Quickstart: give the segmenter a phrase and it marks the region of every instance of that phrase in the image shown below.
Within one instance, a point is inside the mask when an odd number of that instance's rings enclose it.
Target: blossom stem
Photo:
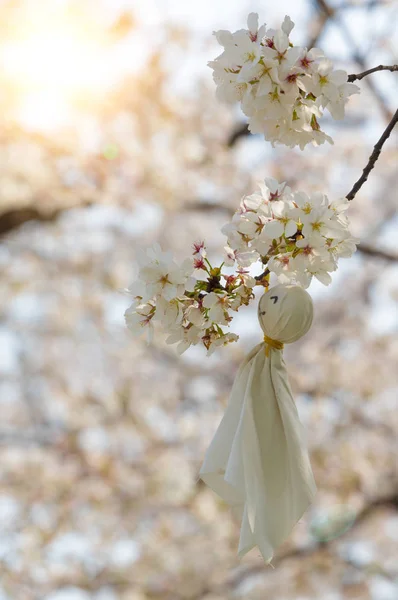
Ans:
[[[367,164],[363,170],[362,174],[351,190],[346,196],[347,200],[352,200],[365,182],[367,181],[368,177],[376,162],[380,155],[383,146],[385,142],[389,137],[395,126],[398,122],[398,108],[389,124],[376,144],[370,156]]]
[[[270,273],[269,269],[267,267],[264,271],[264,272],[257,276],[255,276],[255,278],[258,283],[257,285],[262,285],[262,283],[263,279],[267,277]]]
[[[368,75],[369,75],[375,72],[386,70],[391,71],[391,72],[398,71],[398,64],[394,65],[380,65],[376,67],[374,67],[363,72],[358,74],[352,74],[348,76],[348,82],[352,83],[352,82],[361,80]]]
[[[208,265],[211,271],[212,267],[212,266],[208,259],[205,257],[204,260]]]

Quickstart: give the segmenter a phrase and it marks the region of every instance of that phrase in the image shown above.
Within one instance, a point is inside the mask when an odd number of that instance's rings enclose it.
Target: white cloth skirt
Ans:
[[[272,348],[267,358],[264,344],[258,344],[247,357],[237,373],[225,414],[207,451],[200,473],[201,479],[232,507],[233,513],[241,519],[241,533],[238,553],[241,557],[254,547],[258,547],[265,561],[269,563],[276,549],[290,534],[294,526],[310,505],[316,493],[316,487],[307,451],[304,433],[292,395],[282,352]]]

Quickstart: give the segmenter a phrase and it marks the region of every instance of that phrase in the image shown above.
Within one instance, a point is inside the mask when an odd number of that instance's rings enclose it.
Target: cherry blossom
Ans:
[[[211,292],[206,295],[203,301],[203,306],[208,309],[209,309],[208,316],[212,321],[220,324],[225,325],[228,323],[228,296],[225,294],[216,294],[215,292]]]
[[[215,32],[216,38],[225,50],[214,60],[209,62],[217,88],[216,92],[219,99],[228,103],[240,102],[242,110],[248,118],[249,130],[253,133],[262,133],[271,144],[282,144],[292,147],[298,146],[303,150],[307,144],[319,145],[327,142],[333,144],[332,138],[322,131],[318,121],[323,116],[323,111],[326,107],[334,119],[343,119],[347,100],[351,95],[360,92],[356,85],[347,82],[348,76],[344,70],[334,70],[332,61],[325,57],[322,50],[315,48],[309,49],[293,45],[289,37],[295,25],[287,15],[279,29],[267,29],[265,24],[258,28],[258,15],[250,12],[247,23],[247,29],[242,29],[232,33],[228,31]]]
[[[243,267],[247,265],[248,256],[252,255],[253,262],[260,259],[267,272],[274,273],[281,283],[296,283],[307,288],[314,276],[326,286],[332,281],[329,273],[336,270],[338,258],[351,256],[356,248],[357,240],[351,236],[348,227],[349,223],[345,213],[348,206],[348,199],[337,199],[330,202],[325,194],[316,192],[309,195],[301,191],[294,192],[284,183],[280,184],[272,179],[266,179],[260,186],[260,192],[255,195],[256,201],[252,202],[253,195],[242,199],[240,206],[229,223],[221,229],[228,237],[228,256]],[[244,256],[245,264],[239,260]]]
[[[189,258],[180,266],[177,265],[169,252],[163,253],[159,246],[155,246],[139,257],[140,271],[140,280],[145,282],[146,286],[145,295],[146,299],[155,296],[162,297],[169,301],[182,293],[189,277],[192,272],[192,262]]]
[[[217,348],[237,340],[236,334],[223,330],[232,322],[232,314],[254,299],[253,289],[256,284],[268,287],[271,273],[282,283],[294,283],[307,288],[314,277],[327,286],[331,283],[331,272],[336,271],[339,258],[351,256],[356,249],[357,240],[350,235],[347,213],[348,199],[329,200],[325,194],[296,191],[272,178],[266,178],[253,193],[243,197],[231,220],[221,229],[228,239],[224,249],[224,260],[220,266],[211,265],[204,241],[194,241],[192,257],[178,265],[170,253],[164,253],[158,245],[140,254],[138,281],[127,290],[134,298],[133,304],[125,313],[126,323],[133,333],[152,332],[156,321],[168,333],[167,344],[177,344],[177,351],[181,353],[193,345],[202,343],[210,354]],[[278,143],[303,149],[308,143],[319,144],[333,141],[320,127],[319,122],[326,107],[335,119],[342,119],[348,98],[359,90],[356,86],[348,83],[346,71],[334,70],[332,62],[318,48],[308,49],[293,45],[289,37],[295,25],[287,15],[279,29],[267,29],[265,25],[259,26],[257,13],[249,13],[247,28],[233,33],[223,30],[214,33],[224,51],[211,63],[218,97],[229,104],[238,101],[248,118],[249,131],[261,132],[272,145]],[[255,278],[245,269],[256,263],[260,263],[262,273]],[[226,267],[235,269],[233,274],[222,271]]]
[[[216,348],[237,340],[237,335],[224,331],[221,327],[228,327],[232,319],[230,312],[238,311],[241,306],[248,304],[253,297],[252,289],[256,281],[250,274],[239,266],[233,275],[221,272],[224,263],[219,267],[213,267],[208,258],[204,242],[194,242],[193,247],[193,259],[186,259],[179,266],[169,252],[164,253],[158,245],[140,254],[139,261],[140,266],[139,279],[126,291],[134,297],[133,303],[125,312],[126,324],[133,334],[149,333],[148,341],[152,340],[155,321],[169,334],[166,343],[177,344],[178,353],[185,352],[190,346],[202,343],[209,352],[213,352]],[[232,265],[239,259],[247,267],[257,258],[250,253],[239,252],[228,248],[229,260]],[[200,277],[193,276],[193,272],[198,272]]]
[[[170,336],[166,340],[166,344],[178,344],[176,349],[179,354],[183,354],[190,346],[198,344],[200,341],[201,330],[195,326],[189,327],[185,327],[181,326],[173,329]]]
[[[136,302],[126,310],[125,315],[126,324],[132,333],[137,334],[141,334],[146,330],[148,341],[151,341],[153,337],[153,326],[152,319],[155,312],[155,308],[153,304],[149,303],[140,304],[139,302]]]
[[[210,338],[208,344],[208,351],[206,355],[211,356],[218,347],[224,346],[239,339],[237,335],[233,333],[229,333],[217,336],[217,334],[213,334]]]

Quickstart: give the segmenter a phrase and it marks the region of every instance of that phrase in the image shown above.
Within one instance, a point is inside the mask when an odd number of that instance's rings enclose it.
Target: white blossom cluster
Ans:
[[[281,283],[295,283],[307,289],[314,276],[326,286],[331,282],[330,272],[336,271],[339,257],[350,257],[355,251],[358,240],[352,237],[349,231],[349,223],[345,212],[348,207],[348,199],[342,198],[330,202],[326,195],[318,192],[308,195],[302,191],[294,192],[284,183],[280,184],[269,177],[260,187],[259,191],[242,199],[240,207],[231,220],[222,230],[228,237],[228,244],[225,248],[226,256],[224,264],[245,267],[261,259],[266,279],[272,271]]]
[[[213,78],[217,85],[217,97],[227,103],[240,102],[242,110],[248,118],[249,130],[253,133],[262,133],[267,141],[283,144],[291,148],[297,145],[302,149],[311,141],[315,146],[326,142],[333,143],[332,138],[321,130],[318,120],[326,107],[334,119],[342,120],[348,97],[360,91],[357,86],[347,82],[347,73],[343,70],[334,70],[332,62],[326,58],[320,49],[314,48],[310,50],[291,44],[289,36],[295,24],[286,16],[280,29],[267,29],[265,24],[259,27],[257,13],[250,13],[247,22],[248,29],[242,29],[233,33],[226,30],[215,32],[216,39],[224,49],[221,55],[208,64],[213,70]]]
[[[138,282],[126,290],[135,297],[132,306],[127,309],[125,316],[127,325],[132,332],[137,334],[147,331],[152,338],[154,321],[158,321],[169,334],[166,342],[170,344],[178,343],[177,351],[181,354],[191,346],[201,342],[207,348],[209,356],[218,347],[237,340],[238,335],[223,331],[222,327],[228,326],[232,318],[229,311],[237,311],[242,304],[248,304],[253,295],[252,289],[257,281],[244,270],[240,268],[235,275],[222,275],[222,267],[213,268],[206,256],[206,251],[203,242],[194,244],[193,258],[186,259],[181,265],[177,265],[170,252],[163,252],[158,245],[141,254],[138,259],[140,267]]]
[[[169,252],[164,254],[158,245],[139,257],[139,282],[129,290],[135,300],[125,314],[127,325],[135,334],[147,330],[151,337],[154,322],[159,321],[169,334],[167,343],[177,343],[180,354],[192,346],[202,342],[210,354],[218,347],[237,340],[238,336],[223,330],[232,320],[231,311],[236,311],[254,297],[253,288],[256,284],[268,287],[271,273],[275,274],[281,283],[294,283],[307,288],[314,277],[327,286],[331,281],[330,273],[336,270],[339,257],[349,257],[355,252],[358,241],[350,235],[346,213],[348,200],[343,198],[330,202],[323,193],[293,192],[285,183],[279,184],[275,179],[265,179],[258,192],[244,197],[232,219],[222,230],[228,237],[224,261],[220,267],[213,267],[207,257],[203,241],[194,245],[193,257],[178,265]],[[258,15],[252,12],[248,18],[248,29],[234,32],[220,31],[215,34],[225,51],[209,65],[213,68],[219,98],[228,102],[240,101],[243,110],[249,118],[249,128],[252,133],[262,132],[272,144],[279,143],[292,147],[299,145],[302,150],[310,141],[316,146],[332,139],[320,130],[318,120],[326,107],[334,119],[342,119],[348,97],[359,91],[358,87],[347,82],[348,77],[345,71],[333,69],[333,65],[320,50],[294,47],[288,38],[295,24],[286,16],[280,29],[276,30],[258,27]],[[254,278],[245,269],[257,261],[261,263],[261,275]],[[224,266],[237,268],[235,274],[229,276],[221,271]]]
[[[275,274],[281,283],[295,283],[307,289],[314,277],[327,286],[331,281],[330,273],[336,270],[339,257],[350,257],[355,251],[358,240],[350,235],[346,211],[349,201],[344,197],[330,202],[326,195],[317,192],[308,195],[300,191],[294,192],[284,183],[269,178],[259,185],[259,191],[243,198],[231,221],[221,229],[228,239],[224,261],[220,267],[213,267],[206,256],[204,242],[194,244],[193,257],[186,259],[180,266],[175,262],[170,252],[163,252],[158,245],[137,257],[140,268],[138,282],[127,290],[135,299],[125,314],[127,326],[135,333],[147,332],[152,338],[154,322],[158,321],[168,333],[167,344],[178,343],[177,352],[182,353],[192,345],[202,343],[211,355],[216,348],[237,340],[238,335],[222,330],[232,322],[231,311],[238,311],[242,305],[247,305],[254,297],[253,288],[256,284],[268,287],[271,272]],[[261,262],[262,274],[254,279],[245,269],[256,262]],[[235,274],[229,275],[222,272],[223,266],[236,268]]]

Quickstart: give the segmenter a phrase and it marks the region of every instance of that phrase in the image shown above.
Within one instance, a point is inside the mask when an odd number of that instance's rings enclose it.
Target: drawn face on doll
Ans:
[[[286,296],[287,290],[287,286],[277,285],[270,289],[260,299],[258,306],[258,317],[261,325],[264,323],[275,323],[277,320],[280,313],[283,298]]]
[[[313,307],[310,295],[301,287],[294,285],[286,285],[278,284],[267,291],[260,299],[258,307],[258,317],[261,327],[266,335],[271,338],[286,343],[292,342],[303,336],[308,330],[312,324],[313,312]]]

